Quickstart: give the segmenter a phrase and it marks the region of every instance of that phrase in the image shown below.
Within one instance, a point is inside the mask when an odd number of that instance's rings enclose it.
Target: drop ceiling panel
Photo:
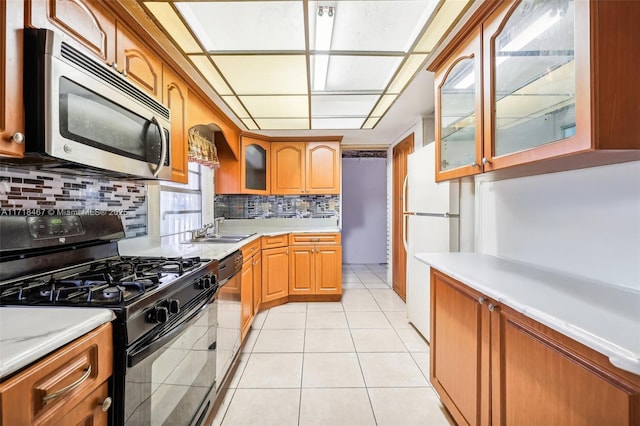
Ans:
[[[298,96],[240,96],[240,100],[245,106],[253,118],[308,118],[309,114],[309,104],[307,95],[302,95]]]
[[[214,62],[238,95],[273,94],[307,94],[307,78],[306,59],[304,55],[239,55],[219,56],[211,56]]]
[[[232,94],[233,92],[211,62],[208,57],[200,55],[191,55],[189,58],[203,75],[209,82],[219,95],[223,96]]]
[[[327,77],[326,90],[330,92],[333,91],[368,91],[381,92],[385,89],[395,70],[402,61],[402,57],[376,56],[342,56],[332,55],[329,59],[329,67]]]
[[[407,52],[420,32],[439,0],[395,0],[393,1],[343,1],[335,2],[334,25],[333,37],[331,46],[332,50],[359,51],[381,51]],[[318,3],[323,4],[328,2],[309,2],[310,6],[309,11],[315,18]]]
[[[286,119],[270,118],[256,118],[255,121],[262,130],[282,130],[286,129],[303,130],[309,130],[309,119],[291,118]]]
[[[313,117],[326,117],[349,116],[368,116],[378,99],[380,95],[312,95],[311,100],[311,111]]]
[[[410,55],[405,62],[389,87],[387,91],[388,93],[399,94],[418,70],[421,65],[425,60],[427,56],[426,54],[418,54],[416,55]]]
[[[312,129],[359,129],[364,121],[365,121],[366,117],[350,117],[346,118],[312,118]]]
[[[236,96],[222,96],[222,98],[227,104],[234,112],[240,119],[250,118],[250,116],[244,107]]]
[[[304,16],[302,2],[298,1],[250,1],[248,2],[176,2],[175,5],[207,51],[286,51],[295,50],[304,51],[305,45]]]

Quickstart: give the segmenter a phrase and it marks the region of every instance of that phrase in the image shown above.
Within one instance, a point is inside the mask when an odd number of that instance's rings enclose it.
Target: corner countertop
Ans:
[[[610,362],[618,368],[640,375],[640,291],[557,272],[518,262],[477,253],[416,253],[417,259],[488,296],[561,333],[609,357]]]
[[[340,233],[340,229],[336,227],[301,227],[297,228],[285,227],[250,227],[245,226],[228,228],[224,227],[220,233],[225,234],[254,234],[236,243],[192,243],[188,232],[173,235],[160,238],[160,243],[144,245],[134,245],[126,241],[118,245],[120,255],[139,256],[163,256],[167,257],[180,256],[196,256],[206,259],[221,259],[241,248],[247,244],[263,236],[272,236],[291,233]]]
[[[108,309],[96,308],[34,307],[0,307],[0,380],[78,338],[105,323],[112,321],[115,317],[112,311]]]

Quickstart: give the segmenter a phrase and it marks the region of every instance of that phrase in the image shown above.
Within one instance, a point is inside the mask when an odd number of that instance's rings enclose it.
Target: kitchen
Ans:
[[[389,112],[362,118],[360,126],[374,127],[373,131],[340,130],[351,117],[338,117],[342,125],[308,132],[263,130],[281,128],[283,119],[261,115],[257,92],[219,92],[219,80],[204,80],[212,69],[226,73],[225,63],[239,58],[233,55],[214,57],[214,63],[179,44],[185,41],[173,33],[174,44],[162,29],[163,23],[179,23],[198,15],[181,3],[75,1],[27,2],[24,7],[7,7],[21,2],[5,2],[3,42],[17,49],[6,51],[3,63],[3,139],[0,148],[7,159],[3,162],[2,210],[24,209],[32,218],[27,226],[6,234],[3,226],[3,283],[14,280],[16,271],[42,273],[42,265],[36,271],[31,263],[47,263],[47,240],[38,229],[65,234],[57,237],[78,245],[78,259],[114,255],[199,257],[192,265],[170,265],[160,274],[173,275],[178,267],[202,292],[182,298],[182,294],[158,295],[161,298],[151,302],[153,321],[122,321],[123,318],[136,318],[136,302],[114,310],[116,319],[112,322],[114,337],[117,328],[126,328],[131,342],[113,339],[113,351],[108,344],[93,344],[99,354],[90,356],[114,366],[113,379],[99,366],[99,377],[79,361],[71,377],[60,379],[44,390],[41,385],[33,399],[45,397],[87,375],[98,390],[89,387],[89,380],[58,400],[76,405],[91,391],[100,393],[102,407],[112,416],[124,410],[116,394],[112,408],[103,404],[111,390],[121,389],[119,382],[137,375],[134,371],[148,370],[145,374],[158,374],[158,368],[135,362],[135,354],[146,353],[134,331],[152,327],[160,333],[183,318],[186,319],[200,302],[213,300],[204,311],[198,326],[206,336],[206,329],[217,326],[216,370],[229,364],[246,371],[253,353],[245,365],[238,361],[241,348],[224,349],[223,343],[245,335],[243,350],[247,350],[254,329],[279,308],[280,314],[292,319],[305,314],[294,310],[305,306],[308,329],[312,306],[336,307],[340,299],[350,325],[358,318],[346,308],[372,303],[384,304],[373,286],[370,290],[349,285],[360,276],[385,275],[380,269],[363,272],[340,261],[341,246],[340,151],[358,145],[369,150],[377,142],[390,159],[395,146],[413,134],[413,152],[436,138],[434,166],[437,181],[459,182],[460,256],[423,255],[422,260],[432,265],[431,325],[419,331],[430,342],[431,370],[414,360],[407,349],[404,354],[388,358],[397,360],[397,364],[413,363],[414,369],[428,377],[451,418],[441,413],[437,420],[462,424],[517,422],[518,407],[526,407],[526,401],[509,398],[515,392],[510,386],[523,386],[522,395],[543,395],[529,387],[537,383],[511,364],[501,364],[504,348],[485,345],[495,332],[506,346],[513,341],[526,343],[507,326],[517,324],[517,330],[536,330],[535,340],[551,339],[548,348],[567,356],[559,359],[536,347],[537,356],[554,360],[549,366],[577,373],[554,381],[547,377],[547,367],[526,359],[531,370],[539,371],[549,395],[535,404],[546,404],[567,393],[566,384],[578,379],[586,390],[603,384],[592,376],[605,377],[614,390],[593,393],[607,397],[576,406],[574,399],[534,413],[566,424],[598,424],[597,415],[617,403],[619,418],[610,418],[610,424],[637,424],[638,375],[638,283],[640,282],[640,170],[638,160],[640,135],[629,123],[638,115],[637,88],[629,70],[637,65],[638,55],[632,47],[638,40],[632,25],[640,12],[633,2],[611,2],[614,6],[604,6],[601,2],[559,2],[576,8],[575,94],[573,109],[563,86],[560,89],[549,82],[550,96],[537,96],[563,106],[560,113],[549,113],[558,122],[556,139],[538,141],[533,135],[549,136],[517,123],[510,116],[497,117],[498,123],[509,123],[496,137],[518,142],[493,148],[493,115],[506,111],[490,108],[491,43],[475,37],[480,28],[486,34],[500,33],[506,14],[520,7],[529,11],[537,2],[436,2],[431,11],[444,11],[458,3],[460,19],[446,36],[435,38],[441,42],[431,55],[417,51],[415,69],[427,67],[436,89],[435,122],[420,115],[398,118],[393,109],[402,105],[400,98]],[[74,164],[80,163],[87,176],[72,174],[74,167],[51,162],[38,171],[26,169],[26,161],[17,159],[34,138],[47,149],[49,133],[34,126],[48,111],[38,91],[48,91],[47,86],[26,84],[38,80],[44,74],[37,71],[38,60],[25,70],[25,110],[7,102],[22,104],[22,45],[16,41],[24,26],[67,34],[71,47],[83,54],[101,58],[101,63],[115,64],[116,72],[151,101],[157,119],[152,125],[167,129],[161,113],[168,108],[171,113],[170,131],[153,131],[151,136],[162,148],[147,154],[152,160],[137,171],[124,169],[130,161],[107,160],[114,175],[108,178],[92,172],[101,166],[90,162],[96,158],[94,150],[64,153],[64,147],[55,156],[66,156]],[[217,390],[190,379],[197,402],[185,405],[182,419],[199,425],[210,413],[223,411],[233,406],[234,396],[224,410],[215,407]],[[227,211],[242,211],[243,218],[218,222],[223,234],[252,235],[237,241],[179,244],[195,236],[187,233],[204,225],[214,223],[224,204]],[[369,406],[368,424],[393,424],[393,417],[379,410],[384,384],[359,393],[346,407]],[[118,222],[107,219],[89,229],[65,218],[73,215],[44,215],[39,219],[32,210],[83,211],[85,215],[105,210],[123,218],[118,230]],[[447,322],[441,324],[438,319],[471,308],[484,321],[478,327],[466,316],[467,330],[481,330],[473,342],[461,341]],[[392,183],[393,162],[387,162],[390,269],[386,283],[398,268],[390,259],[401,249],[400,233],[391,229],[397,186]],[[193,146],[188,130],[197,125],[207,125],[199,130],[216,144],[218,168],[214,154],[188,151]],[[171,158],[168,179],[189,184],[181,188],[162,180],[160,184],[121,179],[128,174],[167,172],[161,165]],[[558,78],[563,85],[568,71],[566,56],[574,53],[570,47],[543,63],[554,73],[547,81]],[[512,104],[507,111],[525,116],[530,103],[538,108],[551,108],[524,91],[517,94],[528,102]],[[510,293],[494,269],[510,271],[509,280],[520,280],[529,287],[519,293]],[[306,168],[307,181],[288,187],[288,170]],[[305,388],[288,393],[285,389],[278,389],[284,398],[305,400],[305,394],[320,396]],[[305,402],[306,411],[298,403],[295,422],[311,412],[317,419],[327,418]],[[581,44],[586,17],[596,16],[589,43]],[[292,272],[284,259],[307,259],[306,274],[303,268]],[[67,106],[75,115],[96,113],[95,122],[104,111]],[[558,22],[549,33],[563,27],[566,10],[548,16]],[[310,265],[323,263],[321,279],[311,279]],[[451,312],[446,304],[438,302],[440,293],[458,302]],[[394,301],[383,314],[389,322],[399,312]],[[446,358],[470,376],[452,376]],[[228,316],[241,317],[242,323],[227,327],[220,323]],[[583,318],[594,316],[618,330],[615,332]],[[331,2],[332,12],[338,18],[341,7],[353,2]],[[375,350],[354,355],[365,372],[365,359]],[[34,422],[49,422],[52,410],[45,409]],[[199,403],[206,398],[196,388],[208,388],[210,406]],[[263,300],[253,298],[247,306],[244,302],[247,288]],[[292,201],[286,190],[309,191]],[[326,117],[304,117],[307,123],[321,123]],[[214,228],[200,229],[205,238],[215,236]],[[408,279],[407,304],[416,284]],[[565,359],[577,360],[577,372],[568,367]],[[406,120],[390,132],[387,122]],[[147,423],[155,424],[154,412],[145,414]],[[116,133],[125,135],[131,126],[119,126]],[[252,155],[259,165],[238,160]],[[241,248],[242,259],[226,257]],[[58,256],[65,265],[73,264],[69,256]],[[216,279],[221,290],[210,298]],[[288,167],[278,167],[276,151]],[[498,46],[512,46],[516,35]],[[156,379],[141,378],[138,383],[152,382],[156,386]],[[354,343],[362,330],[351,330]],[[270,225],[255,229],[258,219]],[[237,113],[238,104],[252,113]],[[162,140],[169,133],[170,151]],[[417,237],[408,226],[409,242]],[[131,357],[128,365],[114,358]],[[528,60],[509,57],[510,64]],[[271,178],[251,181],[256,174]],[[428,268],[421,273],[426,287]],[[48,42],[33,42],[37,50]],[[224,74],[230,85],[236,76]],[[264,69],[264,83],[272,76]],[[15,252],[29,254],[24,261]],[[494,322],[496,307],[501,322]],[[484,261],[498,262],[492,269]],[[322,109],[311,100],[312,110]],[[15,132],[27,123],[26,132]],[[76,124],[73,131],[87,131]],[[365,404],[354,403],[364,395]],[[235,424],[229,410],[228,424]],[[574,127],[568,117],[574,111]],[[454,348],[478,348],[476,352]],[[281,283],[288,276],[288,289]],[[532,302],[521,300],[524,293]],[[514,98],[504,97],[505,105]],[[469,295],[458,301],[454,296]],[[294,123],[302,117],[289,117]],[[335,402],[339,407],[346,397]],[[469,274],[464,262],[470,262]],[[466,302],[483,299],[472,305]],[[513,80],[506,81],[504,91]],[[407,93],[415,86],[408,84]]]

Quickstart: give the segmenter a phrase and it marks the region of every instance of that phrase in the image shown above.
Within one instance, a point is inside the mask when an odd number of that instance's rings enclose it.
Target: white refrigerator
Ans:
[[[403,199],[404,203],[403,232],[404,242],[407,253],[406,280],[406,296],[407,318],[426,339],[430,341],[430,267],[415,259],[414,254],[420,252],[440,252],[459,251],[460,219],[459,215],[460,195],[460,185],[458,181],[435,182],[435,143],[430,143],[409,155],[407,174],[404,184]]]

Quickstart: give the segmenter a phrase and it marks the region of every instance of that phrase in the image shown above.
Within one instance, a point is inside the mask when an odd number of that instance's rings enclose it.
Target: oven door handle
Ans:
[[[140,348],[133,350],[131,354],[128,355],[127,367],[133,367],[151,355],[157,350],[165,345],[180,334],[184,330],[195,323],[200,317],[209,304],[216,298],[216,293],[211,294],[202,304],[192,310],[192,312],[181,322],[173,326],[167,333],[162,335]]]

